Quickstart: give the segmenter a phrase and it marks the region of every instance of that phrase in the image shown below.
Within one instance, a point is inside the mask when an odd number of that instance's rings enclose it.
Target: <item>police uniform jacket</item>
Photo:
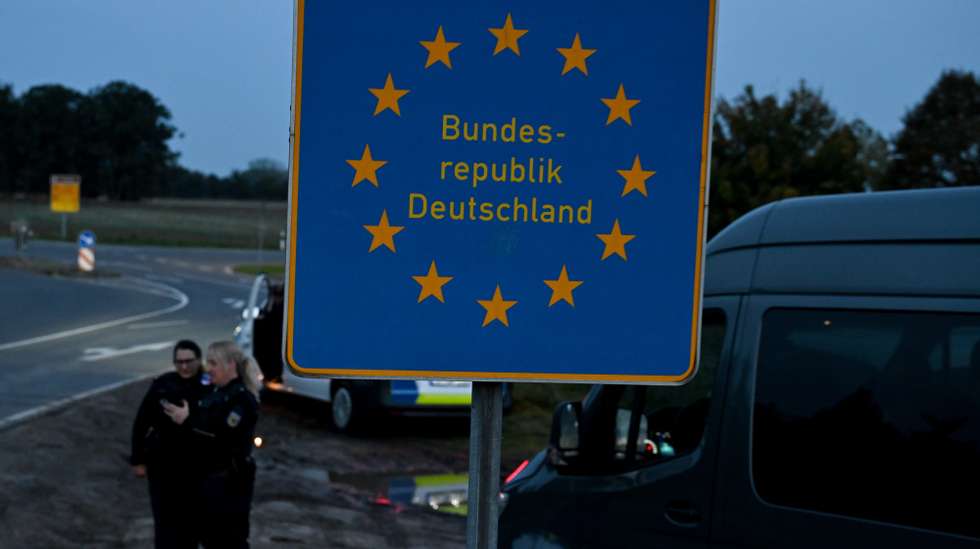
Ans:
[[[199,400],[214,389],[208,385],[200,372],[192,378],[184,379],[176,372],[170,372],[154,379],[140,406],[133,426],[130,462],[133,465],[173,464],[177,466],[192,454],[195,444],[190,429],[185,425],[177,425],[163,412],[162,400],[179,406],[183,400],[190,406],[192,414]]]
[[[250,463],[253,444],[253,439],[258,413],[258,403],[255,397],[249,392],[240,379],[236,378],[216,390],[199,401],[196,412],[189,415],[189,421],[195,440],[197,456],[205,474],[240,471]]]

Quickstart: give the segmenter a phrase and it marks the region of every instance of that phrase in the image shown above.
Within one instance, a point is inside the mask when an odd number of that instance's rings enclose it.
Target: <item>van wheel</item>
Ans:
[[[346,386],[339,386],[333,393],[331,400],[332,424],[335,430],[342,433],[348,433],[352,432],[359,414],[358,409],[358,403],[356,403],[353,392]]]

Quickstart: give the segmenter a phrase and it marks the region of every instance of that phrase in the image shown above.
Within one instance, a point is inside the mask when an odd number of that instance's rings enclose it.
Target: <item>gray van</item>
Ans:
[[[700,363],[696,378],[682,387],[595,386],[581,402],[562,403],[555,412],[550,446],[505,485],[499,535],[501,547],[753,547],[764,548],[891,547],[976,547],[980,542],[980,187],[797,198],[769,204],[741,218],[708,243]]]

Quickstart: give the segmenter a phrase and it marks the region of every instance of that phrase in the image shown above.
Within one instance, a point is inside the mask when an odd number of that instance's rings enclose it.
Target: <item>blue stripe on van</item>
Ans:
[[[394,380],[390,382],[391,392],[391,404],[398,406],[408,406],[415,405],[420,393],[416,381]]]

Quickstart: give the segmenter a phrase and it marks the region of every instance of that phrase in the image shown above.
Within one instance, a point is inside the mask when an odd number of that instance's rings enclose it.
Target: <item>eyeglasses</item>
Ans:
[[[176,366],[188,365],[192,364],[198,360],[200,360],[196,358],[193,358],[189,359],[176,359],[173,361]]]

